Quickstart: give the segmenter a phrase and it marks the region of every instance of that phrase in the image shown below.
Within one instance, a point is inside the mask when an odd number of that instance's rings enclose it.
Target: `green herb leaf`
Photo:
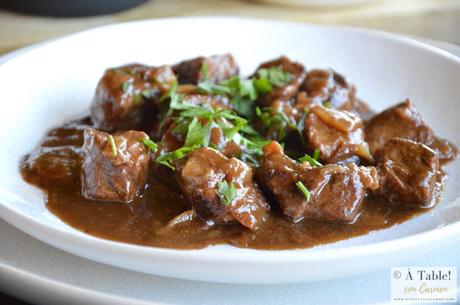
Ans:
[[[318,149],[314,149],[313,159],[317,161],[319,158],[320,154],[320,150]]]
[[[267,79],[272,86],[278,87],[283,86],[289,83],[293,79],[293,75],[287,72],[284,72],[281,68],[277,67],[270,67],[272,68],[264,69],[259,69],[257,73],[258,73],[260,79]]]
[[[130,80],[126,80],[128,81],[123,82],[121,86],[122,90],[125,92],[129,89],[130,85]]]
[[[235,187],[236,186],[232,183],[229,184],[227,181],[220,181],[216,183],[218,191],[222,204],[226,205],[230,205],[237,195]]]
[[[136,107],[137,106],[142,102],[142,93],[137,93],[139,94],[135,94],[133,97],[133,103]]]
[[[108,136],[108,140],[110,147],[111,145],[112,155],[115,157],[117,157],[118,151],[117,153],[117,149],[113,136],[109,134]]]
[[[241,79],[240,76],[235,76],[228,79],[222,81],[220,84],[221,85],[228,88],[233,94],[238,94],[240,90],[239,91],[240,83]]]
[[[262,94],[266,94],[272,91],[272,86],[267,78],[260,78],[258,79],[254,79],[254,87],[258,93]]]
[[[156,159],[156,162],[163,165],[175,170],[175,169],[172,163],[185,157],[189,152],[193,151],[193,150],[198,147],[183,147],[171,152],[162,155]]]
[[[172,109],[176,109],[179,110],[187,109],[195,105],[190,105],[185,103],[181,103],[182,100],[184,95],[174,92],[172,92],[169,97],[170,97],[170,106],[168,106]]]
[[[206,81],[210,80],[209,79],[209,70],[208,63],[205,61],[204,61],[201,66],[200,69],[200,77]]]
[[[233,93],[232,89],[226,86],[212,83],[208,81],[204,81],[206,82],[201,82],[198,84],[198,88],[206,93],[216,95],[232,95]]]
[[[239,159],[254,166],[258,166],[257,157],[263,156],[263,147],[270,142],[270,140],[266,140],[256,136],[253,136],[249,138],[245,137],[239,133],[236,133],[232,139],[235,143],[241,147],[242,151]]]
[[[268,69],[260,69],[258,72],[258,76],[250,79],[244,79],[238,76],[233,77],[223,81],[218,84],[214,84],[208,81],[200,82],[197,86],[205,93],[217,95],[226,95],[230,97],[233,108],[237,113],[247,118],[252,118],[254,115],[254,102],[258,99],[259,95],[267,94],[271,91],[273,86],[277,86],[284,85],[292,79],[292,75],[284,72],[279,68],[272,68]]]
[[[310,155],[306,154],[303,157],[299,158],[299,161],[303,163],[306,162],[310,163],[311,166],[316,167],[321,166],[323,165],[314,158],[316,157],[311,157]]]
[[[182,111],[180,114],[181,117],[195,117],[206,118],[208,119],[213,117],[215,115],[214,114],[213,110],[204,107],[196,106],[190,106],[190,107]]]
[[[298,126],[291,122],[284,112],[282,112],[269,107],[265,108],[262,111],[258,106],[256,109],[256,114],[259,118],[263,125],[264,125],[265,131],[276,132],[276,140],[281,141],[286,137],[287,126],[293,130],[298,130]],[[301,132],[298,133],[301,135]]]
[[[261,137],[259,133],[252,127],[248,125],[246,125],[242,127],[240,131],[245,134],[252,136],[259,137],[259,138]]]
[[[304,196],[307,200],[308,201],[310,201],[311,197],[311,193],[310,192],[301,181],[299,181],[295,183],[296,187],[302,192]]]
[[[252,101],[257,100],[258,96],[257,92],[254,86],[253,80],[249,79],[239,79],[239,95],[242,97],[250,97],[248,98]]]
[[[211,126],[212,122],[210,120],[203,126],[197,118],[198,117],[194,117],[189,125],[187,134],[184,146],[187,147],[201,146],[208,147],[211,133]]]
[[[172,98],[172,95],[175,94],[177,94],[178,82],[176,79],[170,86],[167,92],[166,92],[161,96],[160,101],[163,101],[169,98],[173,99]]]
[[[191,121],[190,118],[180,117],[175,119],[175,125],[173,128],[173,132],[184,136],[184,138],[187,134],[188,130],[188,126],[189,126]]]
[[[158,145],[153,141],[149,138],[148,137],[146,138],[140,139],[140,143],[141,142],[149,149],[153,152],[156,152],[158,148]]]
[[[246,98],[243,98],[239,96],[234,96],[230,101],[232,105],[232,107],[236,112],[244,117],[249,118],[253,118],[254,114],[254,101],[252,101]]]

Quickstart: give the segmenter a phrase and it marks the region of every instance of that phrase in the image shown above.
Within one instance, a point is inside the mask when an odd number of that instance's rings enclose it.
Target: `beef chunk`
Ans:
[[[282,100],[287,101],[295,97],[300,87],[304,80],[305,76],[305,69],[303,65],[299,63],[291,61],[288,57],[283,56],[278,58],[262,64],[258,68],[256,72],[262,69],[275,68],[279,68],[283,71],[289,73],[293,76],[292,80],[286,85],[277,87],[273,87],[270,93],[264,96],[259,100],[259,104],[264,107],[270,107],[274,101],[278,100]]]
[[[174,72],[178,75],[179,83],[182,84],[197,84],[208,79],[210,82],[217,83],[226,79],[230,78],[239,74],[239,67],[231,54],[225,54],[223,55],[216,55],[208,57],[199,57],[181,62],[173,66]],[[207,70],[207,76],[203,75]]]
[[[454,160],[457,156],[458,150],[456,146],[448,141],[435,136],[433,131],[423,120],[420,114],[409,99],[405,101],[382,112],[374,117],[366,123],[365,130],[365,136],[370,148],[372,154],[384,146],[386,142],[393,138],[400,138],[407,139],[422,143],[431,147],[437,154],[440,162],[443,163]]]
[[[380,186],[376,193],[384,197],[390,202],[413,207],[428,207],[433,205],[436,201],[441,188],[439,166],[439,161],[435,152],[430,148],[424,144],[405,139],[395,138],[386,142],[385,146],[377,152],[377,167],[380,177]]]
[[[307,164],[301,164],[287,157],[278,143],[273,142],[264,147],[264,156],[261,166],[256,174],[262,186],[272,193],[284,215],[296,221],[303,219],[314,219],[335,222],[352,222],[357,218],[362,203],[368,189],[374,189],[378,188],[377,172],[374,167],[359,167],[352,163],[345,166],[339,165],[329,165],[313,168]],[[296,184],[300,180],[310,193],[309,199],[299,190]]]
[[[77,148],[70,146],[63,146],[59,147],[40,147],[34,150],[30,155],[26,156],[22,164],[22,170],[27,170],[28,175],[31,180],[43,187],[68,185],[75,183],[78,179],[80,171],[80,156]]]
[[[430,127],[428,127],[422,119],[420,114],[415,108],[410,100],[405,101],[382,112],[371,119],[365,126],[365,136],[370,148],[371,153],[374,154],[376,151],[384,146],[386,142],[395,137],[408,139],[429,145],[433,140],[434,134]]]
[[[219,152],[210,148],[200,148],[190,153],[187,158],[176,165],[177,175],[177,179],[182,190],[194,211],[204,220],[209,220],[220,223],[237,222],[250,229],[255,229],[263,223],[267,217],[268,205],[264,197],[253,180],[253,175],[251,167],[239,160],[234,158],[229,159]],[[218,189],[218,182],[226,181],[229,186],[233,184],[236,190],[236,197],[226,205],[220,195]]]
[[[86,199],[96,200],[126,202],[130,202],[142,193],[146,185],[148,177],[148,165],[150,158],[150,154],[148,150],[141,140],[148,137],[145,133],[137,131],[128,131],[112,137],[107,133],[89,128],[84,131],[84,144],[82,148],[83,159],[82,166],[82,194]]]
[[[328,163],[334,163],[348,159],[354,156],[358,156],[372,162],[372,156],[370,155],[368,146],[364,139],[364,125],[362,120],[356,115],[350,112],[337,110],[320,106],[313,106],[310,110],[306,117],[305,122],[304,136],[307,144],[311,150],[319,149],[321,159]]]
[[[144,124],[153,123],[152,117],[155,110],[155,101],[169,89],[172,84],[176,82],[176,78],[170,66],[164,66],[155,68],[139,65],[129,65],[121,67],[107,70],[99,82],[91,106],[91,117],[96,127],[107,131],[111,131],[135,129],[148,129],[152,126],[144,126]]]
[[[46,135],[41,144],[41,146],[52,147],[58,147],[67,146],[76,148],[80,148],[83,144],[83,133],[85,128],[93,126],[88,117],[81,120],[71,122],[50,130]]]
[[[432,143],[430,143],[430,146],[437,154],[441,164],[444,164],[448,162],[452,161],[456,159],[458,154],[458,149],[454,144],[447,140],[435,136]]]
[[[359,106],[359,102],[356,99],[356,90],[354,86],[348,82],[346,78],[331,69],[325,70],[315,69],[308,72],[301,88],[301,92],[297,98],[296,107],[299,108],[311,107],[313,105],[321,105],[326,102],[327,102],[334,108],[342,110],[353,111]]]

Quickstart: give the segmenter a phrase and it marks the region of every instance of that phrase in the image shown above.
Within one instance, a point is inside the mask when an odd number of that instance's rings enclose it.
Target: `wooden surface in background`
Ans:
[[[40,41],[98,26],[112,23],[132,20],[178,16],[215,15],[230,15],[273,19],[324,24],[335,24],[365,27],[400,33],[422,36],[450,42],[460,44],[460,0],[375,0],[363,5],[355,5],[344,7],[330,7],[326,8],[310,7],[300,7],[287,5],[267,4],[260,1],[225,0],[152,0],[145,4],[118,14],[85,18],[57,18],[30,16],[0,10],[0,54]]]

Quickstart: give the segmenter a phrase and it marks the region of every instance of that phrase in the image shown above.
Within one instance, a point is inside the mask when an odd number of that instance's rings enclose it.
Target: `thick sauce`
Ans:
[[[129,243],[170,248],[191,249],[217,244],[231,244],[239,247],[261,249],[283,249],[306,248],[321,244],[328,243],[366,234],[370,231],[386,228],[405,221],[427,210],[395,207],[371,197],[366,198],[358,221],[353,224],[335,224],[310,220],[294,223],[281,216],[277,211],[272,211],[270,219],[256,231],[249,230],[238,224],[210,226],[196,218],[173,225],[171,220],[186,211],[185,199],[180,193],[172,177],[162,177],[150,182],[143,196],[128,204],[92,201],[82,197],[80,183],[78,179],[63,184],[47,183],[38,180],[35,173],[23,161],[21,171],[25,180],[42,188],[47,193],[47,208],[54,214],[68,224],[86,233],[102,238]],[[68,148],[76,152],[75,163],[79,162],[78,157],[79,147],[82,142],[82,131],[89,121],[83,121],[50,131],[37,151],[52,147],[61,147]]]

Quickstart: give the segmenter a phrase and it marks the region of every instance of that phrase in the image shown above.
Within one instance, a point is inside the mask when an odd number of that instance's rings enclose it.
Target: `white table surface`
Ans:
[[[276,285],[239,285],[202,283],[147,275],[100,264],[61,251],[28,236],[0,219],[0,290],[35,304],[111,304],[141,304],[200,305],[217,304],[221,305],[234,304],[268,305],[323,304],[388,304],[390,299],[390,270],[362,276],[331,281]],[[456,244],[424,258],[406,262],[407,266],[449,266],[460,267],[460,244]],[[460,56],[460,47],[444,43],[430,41],[430,43]],[[6,55],[0,62],[5,59],[12,55]]]

